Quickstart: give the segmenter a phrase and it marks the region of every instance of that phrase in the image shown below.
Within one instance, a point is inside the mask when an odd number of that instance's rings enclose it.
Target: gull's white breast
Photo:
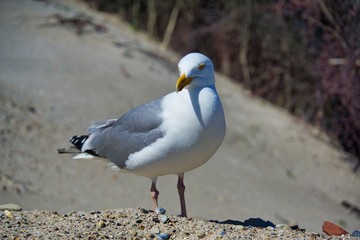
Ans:
[[[162,101],[162,114],[163,122],[160,128],[164,132],[164,136],[138,152],[131,154],[126,162],[126,169],[136,174],[148,177],[152,177],[170,174],[176,174],[188,171],[198,167],[208,161],[218,148],[222,142],[225,135],[225,122],[223,110],[219,97],[215,89],[208,87],[198,89],[184,90],[178,93],[171,93],[165,96]]]

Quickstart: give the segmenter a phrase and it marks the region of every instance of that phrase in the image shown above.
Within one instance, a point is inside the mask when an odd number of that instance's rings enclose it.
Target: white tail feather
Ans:
[[[81,153],[76,155],[72,158],[75,159],[93,159],[96,157],[92,155],[87,153]]]

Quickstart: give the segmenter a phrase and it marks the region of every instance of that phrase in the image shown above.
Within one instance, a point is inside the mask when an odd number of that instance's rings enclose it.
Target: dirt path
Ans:
[[[98,120],[117,117],[131,108],[174,90],[177,73],[176,63],[180,57],[163,50],[140,34],[134,33],[126,26],[109,15],[97,13],[74,1],[57,1],[3,0],[0,4],[0,151],[1,156],[0,175],[0,203],[12,202],[20,204],[24,209],[43,209],[64,212],[79,210],[89,210],[137,207],[152,208],[149,196],[150,181],[144,178],[112,171],[105,161],[74,160],[56,153],[56,149],[68,145],[67,141],[73,134],[84,133],[88,125]],[[323,221],[328,220],[342,225],[350,231],[360,226],[360,219],[341,206],[341,201],[345,200],[360,206],[360,177],[352,173],[348,164],[340,160],[346,156],[325,141],[314,137],[317,131],[269,104],[252,96],[224,77],[218,75],[217,84],[225,109],[227,124],[227,135],[224,143],[218,152],[206,165],[185,175],[185,180],[189,214],[194,217],[220,220],[233,219],[241,221],[250,218],[261,218],[276,223],[296,223],[310,231],[320,232]],[[69,26],[59,26],[55,14],[71,18],[80,12],[85,13],[107,28],[107,33],[96,33],[89,25],[83,35],[76,34],[76,29]],[[171,214],[177,214],[179,210],[175,176],[167,176],[159,179],[160,203]]]

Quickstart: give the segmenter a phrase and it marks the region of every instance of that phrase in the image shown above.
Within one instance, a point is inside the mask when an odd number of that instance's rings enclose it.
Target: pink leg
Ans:
[[[152,183],[150,191],[150,194],[153,201],[154,208],[155,210],[158,206],[158,200],[159,192],[156,187],[156,184],[157,178],[153,178],[155,179],[152,179]]]
[[[184,174],[182,173],[183,174],[179,174],[178,177],[177,187],[179,195],[181,208],[181,215],[179,216],[186,217],[187,217],[186,207],[185,198],[185,191],[184,178]]]

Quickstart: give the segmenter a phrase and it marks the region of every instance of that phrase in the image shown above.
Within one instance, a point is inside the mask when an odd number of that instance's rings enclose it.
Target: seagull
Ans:
[[[180,76],[176,83],[176,90],[162,97],[132,109],[118,119],[110,119],[96,123],[89,127],[87,135],[76,135],[69,141],[74,145],[72,150],[77,150],[81,157],[89,155],[106,158],[122,170],[146,177],[151,179],[150,195],[155,209],[158,209],[158,200],[159,192],[156,187],[157,177],[172,174],[178,175],[177,187],[180,200],[181,216],[187,217],[185,197],[184,173],[202,165],[210,159],[220,146],[225,136],[226,128],[224,113],[220,99],[215,87],[215,77],[213,63],[208,57],[200,53],[190,53],[183,57],[178,64]],[[59,148],[58,153],[64,153],[75,152]]]

